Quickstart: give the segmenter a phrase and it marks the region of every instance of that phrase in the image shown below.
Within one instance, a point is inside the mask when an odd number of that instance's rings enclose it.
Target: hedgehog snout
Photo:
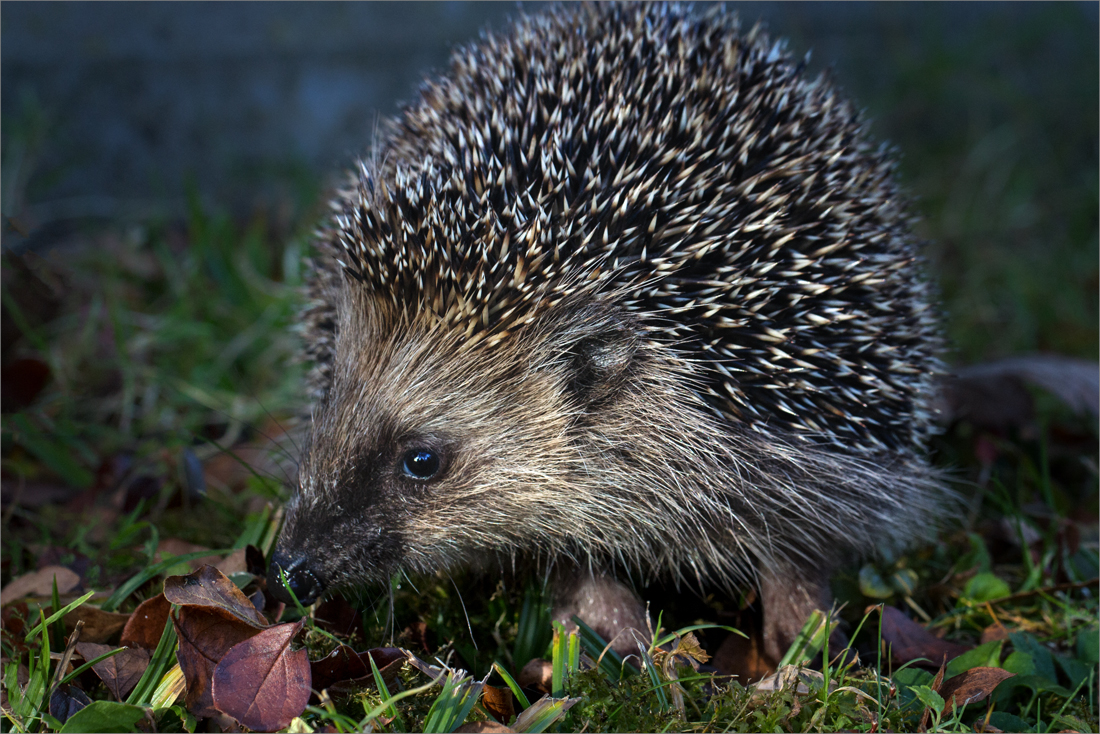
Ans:
[[[301,605],[306,606],[311,604],[324,592],[326,585],[320,573],[311,567],[309,556],[303,553],[278,549],[272,557],[269,565],[267,582],[268,588],[278,600],[290,605],[295,603],[287,589],[287,585]],[[282,582],[285,573],[286,586]]]

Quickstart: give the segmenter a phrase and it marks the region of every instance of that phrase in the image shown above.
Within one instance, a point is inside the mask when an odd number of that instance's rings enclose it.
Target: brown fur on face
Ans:
[[[440,324],[434,313],[409,314],[363,291],[349,277],[335,300],[340,304],[332,382],[314,417],[313,433],[300,469],[300,494],[290,506],[281,546],[305,554],[327,588],[382,580],[399,568],[425,573],[459,565],[485,565],[487,559],[565,559],[582,566],[615,567],[731,582],[753,576],[756,565],[772,565],[790,556],[819,567],[847,553],[863,553],[887,523],[899,527],[924,509],[918,498],[935,481],[919,464],[878,467],[828,450],[787,444],[779,435],[766,440],[714,414],[696,394],[692,365],[651,338],[650,329],[611,303],[561,304],[502,341],[484,340],[467,348],[463,334]],[[429,482],[402,476],[399,463],[407,450],[421,445],[439,453],[443,466]]]

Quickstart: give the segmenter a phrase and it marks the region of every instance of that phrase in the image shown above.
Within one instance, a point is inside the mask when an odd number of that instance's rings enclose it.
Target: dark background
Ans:
[[[189,190],[207,206],[240,213],[283,207],[307,218],[333,175],[367,148],[380,117],[392,115],[427,72],[444,68],[449,51],[487,27],[498,29],[519,10],[513,3],[64,3],[8,1],[0,6],[3,248],[42,251],[95,224],[175,218],[184,211]],[[901,175],[923,214],[933,272],[940,284],[962,360],[1037,349],[1096,356],[1097,264],[1098,4],[1022,3],[845,4],[761,3],[737,7],[746,25],[761,19],[799,55],[812,49],[811,71],[831,68],[844,89],[870,113],[876,134],[893,142],[903,153]]]

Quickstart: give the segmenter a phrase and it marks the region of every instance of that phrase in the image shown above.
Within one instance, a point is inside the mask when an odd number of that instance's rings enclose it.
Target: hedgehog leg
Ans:
[[[585,570],[558,573],[554,585],[555,591],[552,618],[563,623],[568,628],[576,628],[571,618],[576,615],[605,639],[612,642],[612,648],[621,655],[637,654],[640,640],[644,648],[650,638],[648,615],[644,604],[630,588],[613,577]]]
[[[764,627],[763,631],[765,655],[774,663],[778,663],[795,640],[810,615],[816,610],[827,611],[831,608],[833,599],[828,585],[829,573],[825,571],[808,572],[785,568],[760,575],[760,584]],[[833,629],[829,641],[830,656],[834,656],[847,646],[847,636],[838,629]]]

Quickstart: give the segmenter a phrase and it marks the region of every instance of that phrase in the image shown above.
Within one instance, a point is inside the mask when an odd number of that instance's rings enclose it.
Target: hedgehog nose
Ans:
[[[318,574],[309,568],[307,555],[286,553],[278,549],[271,559],[268,571],[268,588],[277,599],[287,604],[294,603],[282,580],[282,575],[285,574],[287,585],[302,606],[309,606],[324,592],[324,583]]]

